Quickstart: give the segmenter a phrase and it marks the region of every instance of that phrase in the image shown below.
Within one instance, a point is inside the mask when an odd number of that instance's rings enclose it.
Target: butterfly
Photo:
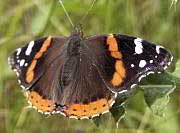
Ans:
[[[138,82],[143,78],[150,74],[158,72],[163,72],[170,64],[174,57],[163,47],[139,38],[126,35],[116,34],[112,34],[98,35],[87,37],[77,28],[73,31],[69,37],[59,36],[50,36],[35,40],[30,42],[21,48],[16,49],[8,59],[11,67],[16,73],[20,86],[22,87],[29,104],[43,114],[54,114],[59,113],[68,117],[81,119],[86,118],[91,118],[99,115],[108,112],[109,110],[115,102],[118,93],[128,92],[133,89]]]

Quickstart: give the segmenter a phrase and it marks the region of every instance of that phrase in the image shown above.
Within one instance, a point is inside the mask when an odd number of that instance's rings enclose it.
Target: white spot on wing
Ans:
[[[34,45],[34,41],[31,41],[28,45],[28,46],[25,53],[27,56],[30,55],[31,52]]]
[[[57,112],[54,110],[50,113],[55,114]]]
[[[123,90],[119,92],[117,93],[120,94],[127,92],[127,90]]]
[[[137,84],[132,84],[130,88],[134,88]]]
[[[109,111],[110,110],[105,110],[107,111],[102,112],[102,114],[108,113]]]
[[[166,65],[164,68],[164,70],[168,68]]]
[[[131,64],[132,69],[134,66],[134,64]]]
[[[19,86],[24,89],[26,88],[22,85]]]
[[[171,61],[173,61],[173,55],[170,60]]]
[[[171,63],[172,62],[168,62],[168,67]]]
[[[141,38],[136,38],[134,41],[135,45],[136,44],[140,42],[141,44],[142,40]]]
[[[139,64],[139,67],[143,68],[146,64],[146,61],[145,60],[141,60]]]
[[[24,66],[28,66],[28,63],[25,63]]]
[[[24,65],[25,61],[23,58],[20,62],[20,66],[22,67]]]
[[[136,54],[140,54],[144,52],[143,51],[142,48],[136,46],[135,48],[135,52]]]
[[[17,72],[16,73],[16,74],[19,78],[19,73]]]
[[[21,52],[21,48],[19,48],[15,51],[17,51],[16,55],[18,56]]]
[[[147,76],[145,75],[141,75],[138,80],[139,82],[145,77]]]
[[[95,115],[90,116],[93,118],[99,116],[99,114],[95,114]]]
[[[142,39],[140,38],[136,38],[134,41],[135,46],[136,45],[135,49],[135,53],[138,54],[144,53],[143,52]]]
[[[116,102],[114,101],[109,105],[110,107],[113,106],[113,104]]]
[[[160,46],[156,46],[156,51],[159,55],[160,53]]]
[[[117,98],[117,93],[115,93],[114,97]]]
[[[84,119],[88,119],[90,118],[85,116],[80,118],[81,120]]]
[[[150,60],[150,63],[153,63],[153,60]]]
[[[43,114],[43,111],[39,110],[37,110],[38,112]]]
[[[154,74],[154,73],[155,72],[151,71],[147,73],[147,75]]]
[[[45,115],[50,115],[50,112],[44,112]]]
[[[21,84],[21,80],[18,79],[18,83]]]

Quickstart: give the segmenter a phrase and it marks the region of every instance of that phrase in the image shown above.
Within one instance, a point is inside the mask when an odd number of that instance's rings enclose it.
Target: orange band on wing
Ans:
[[[109,46],[109,51],[118,51],[118,45],[116,39],[117,38],[113,38],[115,37],[111,34],[107,37],[107,43]]]
[[[55,105],[53,101],[45,99],[42,98],[37,92],[33,91],[28,91],[26,94],[27,99],[32,105],[33,106],[37,108],[39,110],[43,112],[51,112],[55,109]]]
[[[124,79],[126,75],[126,72],[122,61],[121,60],[117,60],[115,64],[115,70],[116,70],[113,75],[113,77],[111,81],[112,85],[114,86],[118,86],[122,84]]]
[[[126,75],[126,74],[123,62],[122,61],[122,53],[121,53],[119,49],[118,51],[118,43],[116,39],[113,34],[109,34],[111,35],[108,35],[107,40],[107,44],[109,47],[109,49],[107,50],[109,50],[112,57],[116,59],[117,59],[115,63],[115,71],[113,75],[113,77],[111,81],[111,84],[114,86],[118,86],[122,84],[124,79]]]
[[[40,50],[38,51],[40,52],[37,52],[32,62],[28,68],[27,72],[26,73],[26,82],[28,83],[32,82],[32,81],[34,78],[34,70],[36,66],[37,62],[37,61],[41,56],[42,58],[43,53],[46,52],[51,43],[52,38],[50,35],[44,42]]]
[[[122,61],[121,60],[117,60],[115,64],[115,68],[117,72],[121,77],[122,78],[126,77],[125,76],[125,69]]]
[[[119,52],[111,52],[111,56],[115,58],[120,59],[122,58],[122,54]]]
[[[120,59],[122,58],[122,54],[121,53],[118,49],[118,41],[117,43],[116,39],[113,34],[111,34],[107,36],[107,38],[106,42],[108,46],[108,50],[111,52],[111,56],[115,58]]]
[[[41,53],[45,53],[43,52],[47,51],[48,47],[50,46],[52,37],[50,35],[44,42],[39,52]]]
[[[112,99],[109,100],[105,99],[99,99],[99,100],[92,102],[88,104],[74,104],[68,107],[68,109],[64,110],[64,113],[68,116],[75,116],[80,118],[83,117],[90,117],[94,115],[102,113],[109,110],[110,106],[115,101]]]
[[[113,86],[117,86],[121,84],[123,81],[123,80],[119,74],[120,73],[115,72],[113,75],[113,77],[111,81],[111,82]]]

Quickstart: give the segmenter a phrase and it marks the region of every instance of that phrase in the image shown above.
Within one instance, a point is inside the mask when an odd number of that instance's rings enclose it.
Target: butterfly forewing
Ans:
[[[104,80],[105,84],[110,87],[113,92],[120,92],[129,90],[129,89],[134,87],[142,78],[151,73],[158,72],[162,72],[170,63],[172,59],[172,57],[170,53],[162,47],[149,42],[142,39],[124,35],[114,34],[115,35],[111,34],[107,35],[90,37],[87,44],[88,48],[92,51],[92,57],[95,61],[97,66],[101,72],[101,75]]]
[[[47,69],[49,64],[60,54],[59,51],[64,43],[64,42],[66,38],[64,37],[56,37],[54,38],[50,36],[44,38],[29,42],[28,44],[21,48],[16,49],[16,51],[8,58],[11,68],[15,71],[18,78],[18,80],[20,84],[23,89],[27,89],[31,87],[42,75],[45,70],[46,69]],[[48,53],[48,57],[47,55]]]

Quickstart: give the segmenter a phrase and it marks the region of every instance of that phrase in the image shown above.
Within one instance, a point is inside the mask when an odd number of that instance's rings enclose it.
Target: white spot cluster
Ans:
[[[137,38],[135,39],[134,40],[134,44],[136,45],[135,48],[135,52],[136,54],[140,54],[143,53],[143,49],[142,42],[143,40],[141,38]]]
[[[22,48],[19,48],[15,51],[17,51],[16,55],[17,63],[19,63],[19,66],[22,67],[27,67],[28,65],[28,64],[25,59],[19,59],[19,56],[22,51]],[[33,46],[34,46],[34,41],[31,41],[28,45],[26,51],[25,50],[25,55],[28,56],[31,54]]]
[[[22,60],[17,60],[17,63],[19,63],[19,66],[22,67],[27,67],[28,66],[28,62],[27,64],[25,59],[20,59]]]

